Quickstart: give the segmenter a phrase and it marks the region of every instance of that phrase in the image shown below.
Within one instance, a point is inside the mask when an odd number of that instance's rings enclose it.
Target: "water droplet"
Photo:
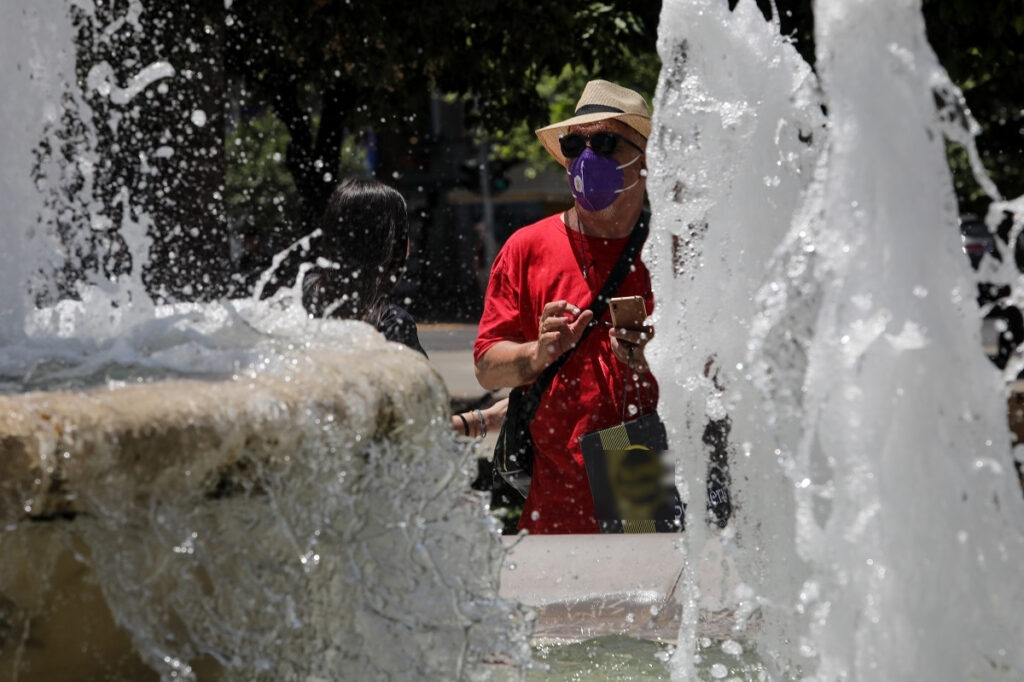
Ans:
[[[743,654],[743,646],[734,640],[729,639],[722,642],[721,648],[724,653],[737,657]]]

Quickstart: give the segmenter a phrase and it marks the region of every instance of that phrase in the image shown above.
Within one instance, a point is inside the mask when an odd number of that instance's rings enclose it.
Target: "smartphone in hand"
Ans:
[[[631,296],[627,297],[618,297],[610,299],[610,314],[613,327],[634,330],[642,330],[647,316],[646,307],[642,296]]]

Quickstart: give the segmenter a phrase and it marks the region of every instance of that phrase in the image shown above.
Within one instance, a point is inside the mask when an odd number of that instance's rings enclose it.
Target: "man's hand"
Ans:
[[[533,382],[541,372],[565,352],[576,345],[593,316],[593,312],[588,309],[582,311],[576,306],[565,301],[556,301],[545,304],[538,323],[538,340],[523,343],[509,340],[498,341],[480,357],[475,365],[476,377],[483,388],[491,390],[499,388],[521,386]]]
[[[644,374],[650,371],[645,358],[644,351],[645,346],[654,337],[654,327],[649,325],[640,330],[636,330],[621,328],[613,328],[609,330],[612,351],[619,360],[628,365],[639,374]]]
[[[588,309],[582,311],[576,306],[563,300],[546,303],[539,319],[538,336],[533,361],[534,368],[538,373],[555,361],[564,353],[575,346],[593,317],[593,312]]]

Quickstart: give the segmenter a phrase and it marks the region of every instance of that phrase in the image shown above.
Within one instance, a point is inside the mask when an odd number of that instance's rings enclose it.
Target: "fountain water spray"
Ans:
[[[730,418],[735,521],[718,537],[743,581],[734,593],[736,627],[778,679],[1019,679],[1024,669],[1020,647],[1024,593],[1015,577],[1024,563],[1024,506],[1013,468],[1003,379],[982,353],[974,283],[960,247],[956,203],[944,152],[944,135],[950,135],[960,97],[927,44],[919,2],[815,2],[816,75],[752,2],[741,0],[733,13],[719,1],[675,0],[664,5],[658,45],[664,64],[656,99],[650,192],[655,221],[653,278],[659,295],[659,340],[654,368],[667,386],[663,410],[675,428],[691,498],[704,487],[705,452],[696,435],[706,419]],[[680,680],[692,675],[693,625],[684,631],[675,664]],[[699,558],[705,539],[700,523],[689,523],[688,555]]]
[[[496,594],[502,542],[482,498],[468,489],[473,451],[450,433],[447,391],[440,376],[418,353],[388,342],[362,322],[308,319],[301,307],[279,299],[155,305],[142,282],[152,224],[128,186],[117,188],[114,214],[98,200],[97,171],[105,160],[94,142],[99,125],[123,131],[135,108],[154,106],[145,95],[176,71],[169,62],[98,61],[77,81],[71,11],[98,42],[139,31],[145,7],[132,1],[107,25],[91,2],[14,2],[0,8],[0,48],[9,58],[0,79],[5,126],[0,141],[5,248],[0,315],[0,557],[0,677],[17,679],[126,678],[157,674],[165,680],[207,678],[248,680],[409,679],[477,679],[517,673],[529,658],[527,611]],[[126,248],[128,268],[84,270],[70,297],[59,299],[39,276],[60,267],[72,244],[98,235]],[[158,148],[140,163],[136,187],[181,169],[146,164],[173,155]],[[101,121],[89,103],[108,101],[112,118]]]
[[[664,388],[663,414],[684,457],[680,488],[699,501],[708,462],[700,436],[707,420],[730,420],[734,518],[714,538],[696,516],[685,532],[690,574],[674,676],[690,680],[713,646],[727,659],[752,650],[771,679],[1020,679],[1022,499],[1012,472],[1003,380],[981,354],[973,282],[958,242],[955,203],[942,150],[943,135],[970,142],[969,117],[926,42],[918,4],[904,0],[816,3],[817,73],[747,0],[731,11],[719,0],[665,0],[659,38],[663,69],[656,99],[649,191],[656,219],[648,254],[660,302],[652,361]],[[173,62],[91,65],[81,87],[74,78],[73,29],[60,2],[22,2],[0,6],[0,50],[20,67],[3,72],[1,109],[10,125],[0,132],[5,202],[0,366],[7,391],[58,387],[4,398],[0,555],[19,558],[0,568],[0,666],[17,672],[55,662],[27,651],[40,614],[67,617],[81,602],[53,603],[60,566],[86,566],[99,595],[91,607],[127,633],[139,661],[167,679],[194,678],[198,667],[212,666],[229,679],[329,679],[334,676],[468,678],[518,672],[527,659],[528,614],[495,594],[500,550],[493,526],[465,488],[465,450],[450,436],[439,377],[417,355],[385,344],[361,322],[320,322],[264,302],[156,306],[138,296],[139,262],[114,285],[94,278],[70,300],[37,310],[31,281],[55,263],[52,207],[36,197],[71,175],[87,183],[96,162],[86,125],[67,167],[48,154],[30,181],[36,142],[66,113],[89,120],[88,96],[126,107],[175,71]],[[734,636],[722,642],[697,641],[698,574],[710,567],[739,577],[711,601],[730,604]],[[146,252],[146,212],[123,211],[118,218],[134,254]],[[143,6],[134,2],[98,36],[137,26]],[[83,229],[107,229],[110,215],[86,211]],[[136,208],[132,194],[121,192],[120,206]],[[720,662],[710,675],[730,675]]]
[[[18,338],[24,333],[21,327],[32,304],[26,299],[25,284],[27,279],[41,263],[40,247],[28,248],[35,236],[37,244],[47,238],[45,224],[52,216],[40,215],[40,202],[31,200],[40,190],[31,172],[33,156],[48,127],[56,124],[61,114],[60,89],[54,86],[72,79],[74,60],[70,26],[66,20],[48,21],[49,17],[65,14],[64,3],[57,0],[43,0],[31,12],[20,3],[4,3],[0,10],[0,23],[14,30],[5,31],[2,50],[5,57],[2,81],[4,95],[0,100],[0,113],[6,123],[0,133],[0,147],[4,154],[0,168],[0,199],[5,207],[3,222],[4,247],[0,252],[0,342]],[[37,175],[46,175],[57,171],[52,165],[37,169]]]

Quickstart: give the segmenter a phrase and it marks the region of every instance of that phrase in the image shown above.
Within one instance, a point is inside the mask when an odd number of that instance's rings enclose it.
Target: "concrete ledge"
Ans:
[[[508,552],[501,572],[501,595],[533,607],[537,615],[533,636],[534,643],[579,641],[606,635],[623,635],[657,641],[676,642],[683,612],[679,593],[685,564],[682,534],[611,534],[593,535],[504,536]],[[759,615],[755,614],[738,628],[734,610],[734,589],[740,580],[716,538],[709,538],[699,561],[700,600],[697,629],[700,635],[720,639],[738,637],[759,627]]]
[[[26,519],[69,515],[83,511],[78,496],[84,484],[107,478],[111,484],[123,483],[125,494],[143,496],[154,486],[198,486],[211,496],[224,493],[234,466],[243,455],[260,460],[286,450],[279,439],[302,436],[288,427],[301,413],[317,412],[318,417],[343,424],[354,440],[385,437],[404,421],[400,402],[434,406],[437,419],[446,418],[447,393],[442,379],[420,355],[396,347],[386,350],[340,352],[321,350],[297,357],[293,371],[228,380],[172,380],[76,392],[38,392],[0,398],[0,522],[4,525]]]

